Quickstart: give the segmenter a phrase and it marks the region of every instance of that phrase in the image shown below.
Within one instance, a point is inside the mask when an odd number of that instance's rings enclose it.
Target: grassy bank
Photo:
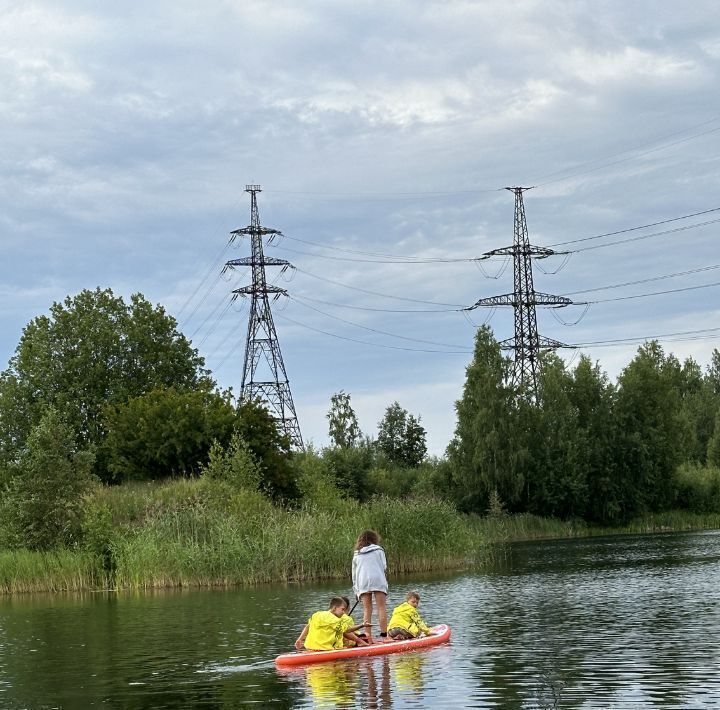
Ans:
[[[349,577],[351,551],[358,533],[365,528],[381,529],[390,567],[400,574],[481,564],[491,551],[473,520],[458,514],[451,505],[440,501],[380,499],[363,505],[337,498],[312,507],[288,510],[275,506],[257,491],[234,490],[221,482],[198,479],[98,489],[87,501],[83,548],[60,553],[17,551],[0,554],[0,593],[28,591],[89,588],[144,588],[249,584]]]
[[[363,504],[332,497],[305,509],[288,510],[275,506],[257,492],[233,489],[222,482],[197,479],[133,485],[98,489],[86,500],[83,543],[77,549],[48,552],[12,551],[0,552],[0,593],[92,589],[230,585],[349,578],[350,554],[358,532],[367,527],[381,531],[390,569],[396,574],[448,569],[480,568],[496,554],[499,543],[521,540],[573,537],[613,533],[720,528],[720,516],[671,512],[642,518],[622,528],[608,529],[526,515],[479,517],[458,514],[451,505],[442,501],[382,498]]]

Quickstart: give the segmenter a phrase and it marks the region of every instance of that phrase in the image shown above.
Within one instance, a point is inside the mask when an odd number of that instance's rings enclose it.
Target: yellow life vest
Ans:
[[[430,630],[419,614],[416,608],[407,602],[405,602],[394,609],[388,625],[388,629],[401,628],[409,632],[416,637],[421,631],[427,634]]]
[[[342,648],[343,631],[341,619],[329,611],[320,611],[313,614],[308,621],[308,633],[304,643],[305,648],[309,650],[330,650],[334,648]]]

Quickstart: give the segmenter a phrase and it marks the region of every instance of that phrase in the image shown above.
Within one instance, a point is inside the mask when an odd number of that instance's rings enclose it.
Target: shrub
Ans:
[[[61,415],[52,408],[47,410],[31,433],[16,462],[9,467],[9,479],[2,505],[2,518],[6,523],[7,538],[11,546],[40,550],[76,543],[80,540],[83,497],[93,484],[91,472],[94,458],[90,452],[76,450],[74,433]]]

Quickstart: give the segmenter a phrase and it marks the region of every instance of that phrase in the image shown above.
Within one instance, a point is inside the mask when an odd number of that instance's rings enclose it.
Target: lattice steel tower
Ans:
[[[533,398],[537,395],[537,377],[539,366],[539,354],[542,349],[553,349],[568,346],[558,341],[539,335],[537,328],[536,305],[562,307],[574,303],[567,298],[534,291],[532,264],[533,258],[540,259],[565,252],[556,252],[548,248],[530,245],[522,193],[531,188],[507,187],[515,196],[513,245],[484,253],[483,258],[495,256],[512,256],[514,267],[514,293],[480,299],[471,308],[486,306],[512,306],[514,310],[514,337],[500,342],[501,347],[514,351],[515,355],[512,382],[524,394]]]
[[[271,312],[269,295],[273,294],[274,299],[288,295],[286,289],[267,284],[265,266],[280,266],[285,270],[293,267],[287,260],[263,256],[263,237],[267,237],[270,244],[275,237],[282,236],[281,231],[261,226],[257,202],[257,194],[262,188],[258,185],[246,185],[245,191],[251,195],[251,225],[231,232],[231,243],[239,236],[249,236],[251,244],[251,256],[228,261],[224,267],[249,266],[252,270],[252,284],[233,290],[233,300],[239,296],[250,297],[250,304],[240,401],[259,399],[266,403],[281,432],[287,435],[293,446],[300,449],[304,447],[290,388]],[[260,364],[262,372],[257,368]]]

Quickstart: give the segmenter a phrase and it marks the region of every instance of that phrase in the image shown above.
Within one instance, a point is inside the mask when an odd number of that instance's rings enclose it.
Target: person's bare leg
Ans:
[[[363,623],[372,623],[373,607],[372,596],[373,598],[373,592],[361,594],[361,598],[363,605]],[[364,629],[367,635],[367,639],[369,643],[373,643],[372,632],[372,626],[369,626]]]
[[[386,600],[386,594],[382,592],[375,592],[376,601],[377,605],[379,629],[381,634],[387,634],[387,625],[388,621],[387,617]]]

